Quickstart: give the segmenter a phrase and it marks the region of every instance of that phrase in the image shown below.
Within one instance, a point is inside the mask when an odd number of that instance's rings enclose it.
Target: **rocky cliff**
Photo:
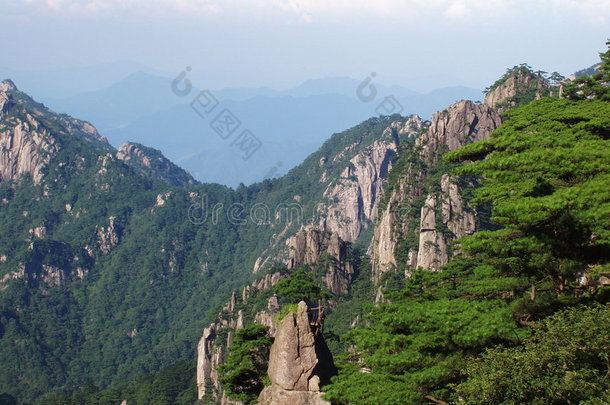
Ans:
[[[171,186],[183,187],[195,185],[197,182],[187,171],[179,167],[163,156],[161,152],[155,149],[136,143],[132,143],[128,142],[120,146],[116,154],[117,158],[136,170],[138,172],[150,178],[159,180]]]
[[[0,142],[0,182],[16,180],[26,174],[31,176],[35,183],[39,183],[42,177],[42,169],[57,151],[55,139],[51,137],[48,130],[36,119],[35,115],[26,112],[20,114],[19,101],[17,94],[18,90],[11,81],[7,80],[0,83]]]
[[[282,181],[289,185],[299,184],[298,188],[290,186],[291,194],[284,196],[278,205],[297,209],[299,215],[288,215],[292,221],[280,222],[270,244],[263,250],[253,266],[253,273],[268,269],[278,260],[284,261],[291,260],[296,235],[306,227],[334,235],[346,243],[367,242],[371,236],[374,223],[388,174],[396,158],[396,152],[402,143],[416,137],[425,125],[419,117],[415,115],[405,118],[397,116],[379,117],[372,118],[346,131],[333,135],[317,152],[312,155],[301,165],[291,171]]]
[[[491,108],[495,109],[501,113],[511,108],[551,94],[553,90],[549,81],[539,73],[539,74],[534,73],[529,67],[523,65],[512,68],[501,78],[488,89],[484,103]]]
[[[29,175],[35,183],[40,183],[44,169],[59,151],[62,137],[76,137],[94,145],[102,151],[107,151],[112,149],[105,138],[101,137],[91,124],[63,115],[58,115],[41,104],[37,103],[31,98],[18,90],[14,83],[10,80],[0,81],[0,182],[4,182],[17,180],[24,175]]]
[[[370,145],[359,152],[349,160],[338,178],[330,182],[323,194],[323,200],[317,207],[318,224],[321,229],[330,231],[349,243],[357,241],[363,230],[371,226],[377,215],[379,201],[382,195],[384,182],[390,169],[399,144],[403,140],[417,135],[423,125],[422,120],[415,114],[404,121],[395,121],[385,130],[381,136]],[[357,142],[350,145],[341,153],[335,156],[332,163],[340,160],[344,154],[358,146]],[[321,161],[319,165],[325,165],[329,163]]]
[[[467,205],[462,196],[462,188],[469,185],[456,183],[447,172],[449,168],[444,166],[441,159],[443,153],[457,149],[465,144],[488,138],[491,132],[501,124],[500,114],[488,106],[477,104],[470,101],[461,101],[434,115],[428,130],[402,151],[398,163],[400,167],[390,178],[390,188],[385,199],[369,250],[372,260],[374,281],[378,282],[384,272],[401,270],[408,276],[411,270],[420,267],[436,270],[446,263],[451,253],[451,243],[454,239],[475,232],[475,214]]]
[[[240,294],[233,293],[230,299],[218,315],[217,320],[204,330],[198,345],[197,356],[197,377],[198,395],[200,399],[206,398],[213,403],[226,405],[236,403],[227,398],[220,384],[216,368],[223,363],[226,350],[231,344],[234,333],[246,323],[255,322],[269,327],[269,334],[277,338],[279,326],[275,323],[280,310],[278,298],[270,293],[271,288],[286,275],[277,272],[266,274],[256,281],[244,287]],[[285,263],[287,269],[292,270],[301,266],[318,267],[323,273],[320,278],[330,292],[338,296],[348,293],[354,273],[354,268],[348,260],[348,244],[335,234],[312,226],[307,226],[286,241],[289,253]],[[252,302],[259,296],[268,296],[263,307]]]
[[[338,235],[329,231],[325,231],[312,226],[307,226],[295,235],[287,240],[286,243],[289,249],[289,255],[286,261],[287,269],[294,269],[301,266],[308,265],[310,266],[315,265],[322,266],[325,273],[323,279],[329,291],[338,296],[347,293],[351,282],[354,271],[352,264],[347,260],[348,246]]]
[[[245,320],[244,312],[242,308],[248,306],[250,299],[260,293],[268,291],[283,277],[280,273],[266,274],[266,275],[242,289],[241,294],[233,293],[221,312],[217,315],[217,320],[204,330],[197,347],[197,390],[199,399],[224,405],[240,404],[240,402],[230,400],[226,395],[220,384],[217,367],[223,363],[227,348],[231,345],[235,331],[244,327],[245,321],[258,323],[269,327],[270,336],[275,336],[276,330],[275,320],[279,312],[279,304],[276,296],[272,295],[267,299],[267,307],[256,311],[251,319]]]
[[[307,305],[301,301],[296,312],[289,313],[282,321],[270,351],[268,374],[272,384],[264,388],[259,397],[259,405],[324,405],[329,403],[323,400],[320,390],[320,386],[330,382],[330,377],[336,373],[332,358],[321,334],[310,325]]]
[[[103,153],[111,153],[142,175],[175,186],[190,186],[198,183],[186,171],[180,168],[167,159],[158,150],[134,143],[125,143],[117,152],[97,131],[90,123],[61,114],[56,113],[19,91],[11,80],[0,81],[0,182],[17,180],[24,175],[30,175],[35,183],[41,183],[44,169],[71,138],[87,142]]]
[[[314,167],[309,167],[307,177],[316,179],[321,186],[321,195],[313,197],[313,219],[295,230],[288,224],[272,239],[271,245],[257,260],[254,267],[254,273],[270,268],[271,264],[281,262],[289,271],[304,266],[314,269],[327,289],[337,298],[348,294],[355,275],[349,256],[351,243],[358,241],[365,230],[373,225],[388,174],[396,157],[397,150],[402,142],[414,139],[425,125],[417,115],[402,120],[391,121],[380,130],[376,129],[365,136],[350,133],[334,135],[341,138],[342,145],[316,160]],[[219,383],[217,374],[214,370],[221,364],[232,334],[235,329],[238,310],[219,314],[217,321],[205,329],[198,348],[198,385],[200,398],[207,398],[213,403],[230,404]],[[270,295],[264,302],[244,317],[244,322],[256,322],[270,327],[270,334],[276,337],[278,328],[274,319],[281,310],[277,297]],[[269,289],[282,277],[279,273],[267,275],[243,289],[241,294],[235,295],[225,308],[236,307],[242,308],[251,306],[252,298]],[[306,208],[300,194],[293,195],[293,200]],[[330,306],[337,304],[334,299]]]

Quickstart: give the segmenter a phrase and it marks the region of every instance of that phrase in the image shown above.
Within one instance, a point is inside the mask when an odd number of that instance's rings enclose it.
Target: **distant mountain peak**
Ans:
[[[59,153],[62,149],[80,143],[88,146],[84,147],[94,154],[113,154],[140,175],[174,186],[187,186],[197,184],[190,174],[167,159],[158,150],[135,143],[126,143],[118,151],[111,146],[105,137],[101,136],[93,125],[86,121],[82,121],[63,114],[58,114],[34,100],[28,95],[18,90],[15,84],[10,80],[0,81],[0,182],[19,180],[24,175],[30,175],[36,184],[43,180],[46,167]],[[61,164],[65,164],[63,156]]]
[[[17,90],[16,86],[12,80],[10,79],[6,79],[1,82],[0,83],[0,91],[4,92],[13,90]]]
[[[20,91],[12,81],[8,79],[0,82],[0,182],[13,181],[19,180],[23,175],[29,175],[35,183],[39,183],[43,177],[43,168],[49,164],[63,146],[72,141],[78,141],[88,144],[102,153],[112,150],[106,139],[100,135],[90,123],[78,120],[68,116],[58,114],[32,99],[30,96]]]
[[[176,165],[165,157],[159,150],[137,143],[127,142],[120,146],[116,154],[117,159],[121,160],[141,174],[148,177],[162,181],[167,184],[174,186],[187,187],[198,183],[188,172]]]

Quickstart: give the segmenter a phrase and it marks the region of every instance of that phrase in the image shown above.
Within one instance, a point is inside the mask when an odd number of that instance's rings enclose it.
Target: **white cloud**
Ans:
[[[606,0],[546,0],[555,12],[561,15],[571,16],[579,16],[592,24],[599,25],[603,25],[610,22],[610,1]]]
[[[480,21],[498,18],[516,17],[530,13],[534,10],[543,18],[558,16],[581,19],[593,24],[606,24],[610,19],[610,0],[604,0],[246,0],[42,0],[8,0],[32,11],[71,15],[111,15],[115,13],[130,13],[134,15],[151,15],[168,16],[168,12],[179,16],[189,16],[194,17],[219,15],[244,16],[250,18],[280,17],[295,21],[309,22],[326,18],[347,18],[355,16],[376,18],[403,19],[407,23],[415,23],[430,20],[446,19],[452,21]]]

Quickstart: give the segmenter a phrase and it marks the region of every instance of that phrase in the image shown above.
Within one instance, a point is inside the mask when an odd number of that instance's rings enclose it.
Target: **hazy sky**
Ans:
[[[188,65],[203,78],[213,81],[216,86],[252,86],[265,85],[281,88],[297,84],[306,79],[336,75],[362,78],[375,71],[379,81],[425,88],[429,77],[436,77],[439,85],[460,84],[482,87],[489,85],[508,67],[524,62],[543,70],[555,70],[567,74],[598,61],[597,52],[605,50],[605,40],[610,36],[610,0],[268,0],[0,0],[0,21],[3,33],[0,67],[31,70],[92,65],[125,60],[137,62],[173,76]]]

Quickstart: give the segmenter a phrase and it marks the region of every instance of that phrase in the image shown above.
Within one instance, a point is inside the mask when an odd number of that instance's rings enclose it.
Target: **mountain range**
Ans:
[[[350,78],[306,83],[287,94],[268,89],[211,91],[196,105],[178,99],[170,79],[139,73],[109,87],[64,99],[66,108],[83,108],[86,121],[56,112],[19,89],[12,80],[0,81],[0,401],[13,404],[219,404],[224,405],[461,403],[564,403],[561,398],[607,401],[609,227],[608,182],[608,53],[597,74],[574,81],[554,81],[524,65],[514,66],[488,88],[483,102],[454,99],[429,116],[369,113],[376,101],[364,102],[349,94]],[[208,113],[215,99],[263,141],[253,160],[242,160],[244,150],[225,127],[214,130]],[[232,177],[246,170],[259,182],[229,188],[179,166],[194,161]],[[393,91],[406,109],[408,100],[442,100],[455,90],[445,90],[423,96],[379,86],[378,91]],[[105,131],[89,123],[96,105],[104,105]],[[139,136],[117,148],[113,140],[129,129]],[[370,117],[354,125],[356,107]],[[331,121],[350,129],[324,132]],[[202,152],[194,141],[203,134],[207,137]],[[178,165],[164,155],[184,154]],[[190,96],[203,94],[193,86]]]
[[[7,74],[22,76],[27,87],[46,95],[40,99],[53,110],[82,118],[90,122],[116,147],[126,142],[140,143],[156,148],[187,170],[200,182],[214,182],[234,187],[241,183],[248,184],[285,173],[315,151],[329,135],[354,125],[375,114],[386,96],[394,96],[402,107],[392,112],[415,113],[426,119],[434,112],[455,101],[463,99],[479,99],[482,94],[479,90],[465,87],[449,87],[422,94],[397,86],[387,86],[373,82],[376,92],[375,100],[364,102],[359,100],[356,93],[361,81],[345,77],[332,77],[307,81],[294,88],[280,91],[267,88],[229,88],[212,90],[212,94],[241,121],[242,127],[250,130],[262,143],[260,150],[246,161],[210,128],[210,124],[194,112],[190,104],[199,90],[194,88],[190,97],[178,97],[171,90],[172,78],[139,71],[128,74],[107,86],[107,83],[134,66],[120,63],[104,69],[104,74],[97,75],[96,89],[69,94],[50,91],[40,84],[38,77],[45,76],[59,88],[65,81],[86,89],[85,77],[96,74],[96,69],[78,70],[78,76],[71,72],[60,72],[31,75],[5,70]],[[206,88],[206,83],[193,82],[195,86]]]

